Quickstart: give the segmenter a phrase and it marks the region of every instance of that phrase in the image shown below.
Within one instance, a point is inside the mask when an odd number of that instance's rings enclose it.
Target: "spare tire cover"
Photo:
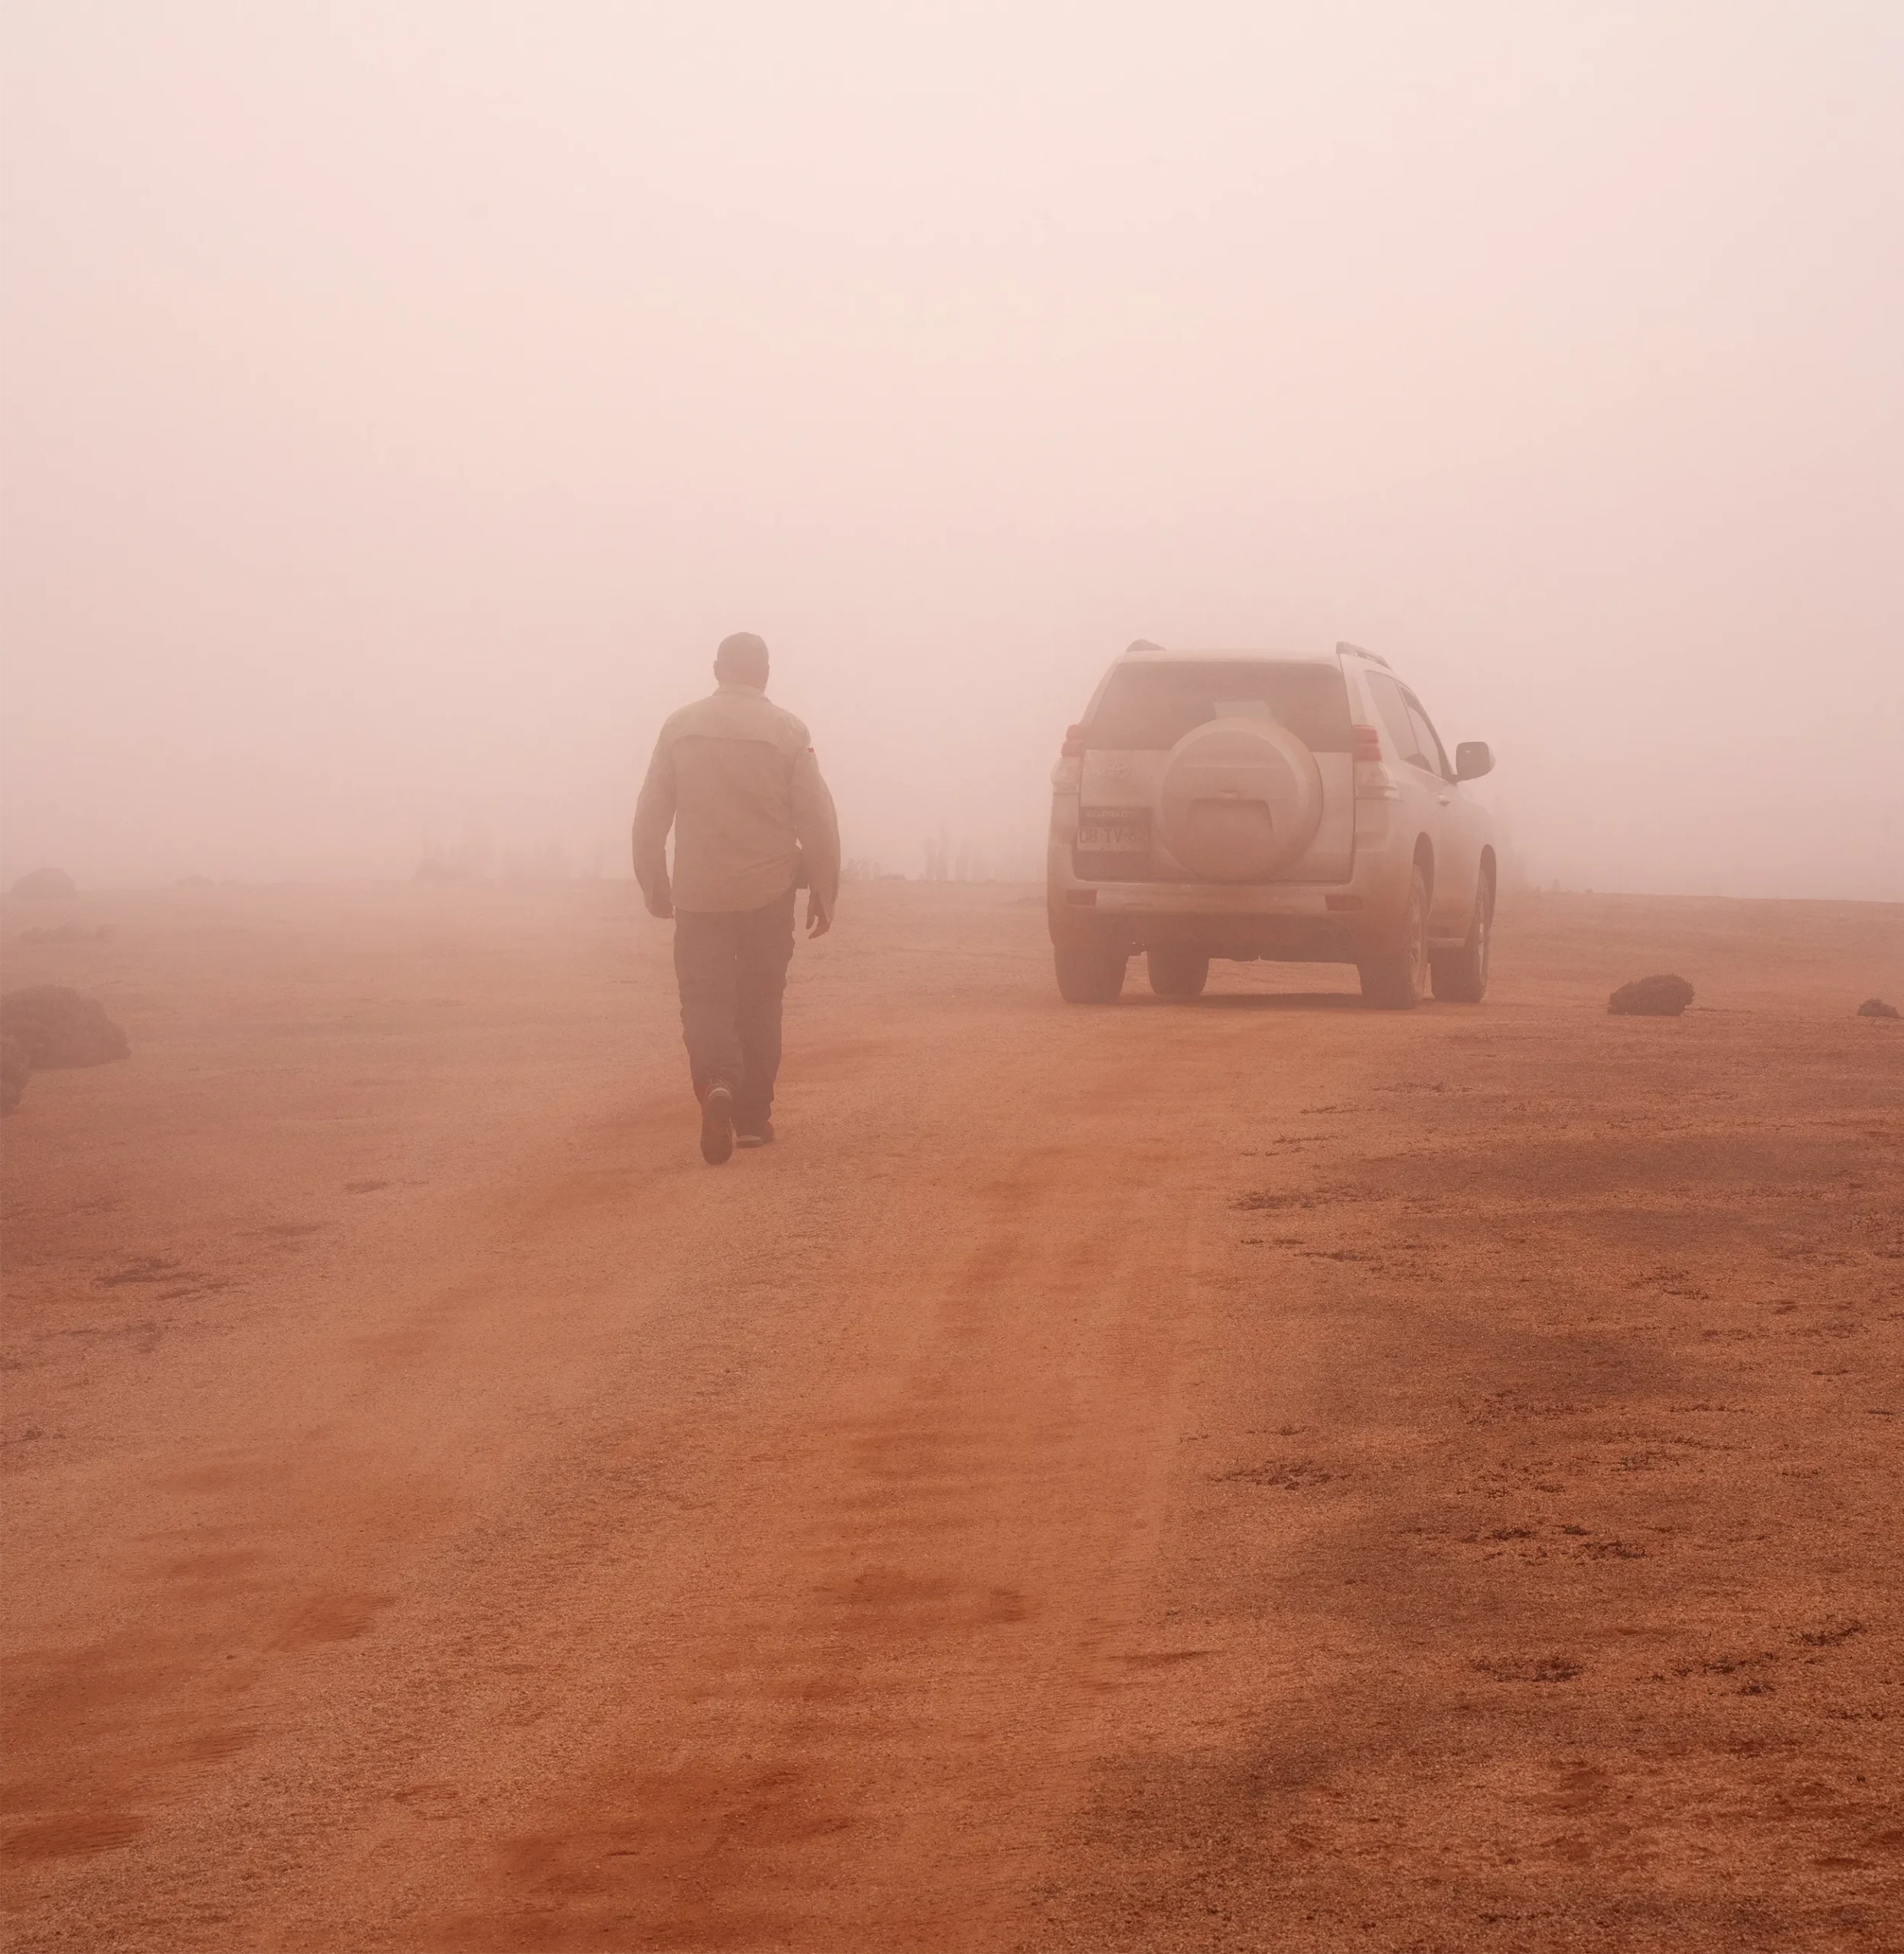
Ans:
[[[1260,880],[1292,863],[1308,848],[1321,825],[1323,786],[1314,756],[1299,738],[1272,718],[1253,717],[1215,719],[1195,728],[1176,744],[1165,762],[1158,790],[1161,838],[1173,856],[1189,874],[1221,882]]]

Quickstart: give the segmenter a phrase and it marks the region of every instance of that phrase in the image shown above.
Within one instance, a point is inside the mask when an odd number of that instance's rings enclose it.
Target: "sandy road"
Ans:
[[[1039,911],[1008,893],[876,885],[796,967],[782,1143],[715,1174],[692,1155],[660,933],[595,887],[176,893],[95,901],[111,943],[11,947],[8,982],[50,976],[98,992],[134,1034],[132,1066],[37,1079],[7,1136],[8,1936],[19,1949],[1879,1949],[1904,1904],[1896,1478],[1904,1385],[1904,1035],[1848,1014],[1904,969],[1904,916],[1876,908],[1528,899],[1509,918],[1494,1001],[1391,1017],[1304,992],[1346,973],[1234,971],[1204,1004],[1067,1011],[1050,995]],[[1671,1024],[1607,1019],[1611,984],[1656,966],[1693,976],[1702,1008]]]

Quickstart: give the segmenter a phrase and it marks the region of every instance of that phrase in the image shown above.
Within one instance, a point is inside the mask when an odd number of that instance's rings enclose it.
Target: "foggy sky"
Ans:
[[[1412,4],[692,5],[8,2],[4,13],[4,873],[56,860],[89,882],[401,874],[473,818],[513,848],[559,837],[575,866],[626,872],[626,820],[660,716],[701,691],[719,637],[757,630],[775,653],[774,696],[807,718],[841,805],[847,851],[912,873],[941,824],[1004,871],[1034,873],[1056,744],[1125,642],[1316,650],[1343,637],[1382,650],[1421,691],[1446,740],[1488,738],[1501,758],[1490,791],[1528,875],[1577,887],[1904,898],[1904,7],[1869,4]]]

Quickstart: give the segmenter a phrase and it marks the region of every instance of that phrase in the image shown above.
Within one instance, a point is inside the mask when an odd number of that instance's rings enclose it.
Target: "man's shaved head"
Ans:
[[[718,681],[764,687],[769,673],[769,652],[762,638],[750,632],[739,632],[727,636],[718,646],[714,669]]]

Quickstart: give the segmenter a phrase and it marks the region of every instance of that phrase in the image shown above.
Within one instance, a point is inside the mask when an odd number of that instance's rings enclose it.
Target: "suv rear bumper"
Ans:
[[[1069,846],[1054,844],[1047,864],[1047,914],[1054,943],[1135,952],[1166,945],[1191,946],[1220,959],[1355,962],[1391,950],[1399,940],[1405,916],[1413,863],[1370,853],[1363,855],[1349,879],[1337,884],[1280,882],[1245,885],[1083,880],[1073,873]]]

